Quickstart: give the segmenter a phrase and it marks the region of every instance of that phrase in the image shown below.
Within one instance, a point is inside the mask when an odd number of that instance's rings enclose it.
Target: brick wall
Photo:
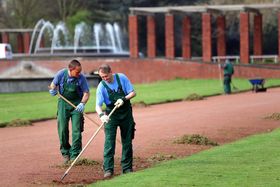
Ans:
[[[219,69],[217,64],[191,62],[178,60],[156,59],[138,59],[128,58],[116,59],[110,58],[88,59],[84,58],[79,60],[82,64],[84,73],[87,74],[98,69],[98,68],[102,63],[106,63],[111,65],[113,72],[121,72],[126,74],[130,78],[133,83],[147,83],[156,81],[161,80],[170,80],[178,77],[183,78],[200,78],[204,79],[209,78],[219,79],[219,75],[223,72]],[[259,77],[266,78],[280,78],[280,65],[267,66],[255,65],[250,65],[243,64],[239,65],[235,65],[235,72],[234,77],[251,78]],[[72,59],[67,59],[63,60],[48,60],[32,61],[32,63],[41,67],[46,68],[54,72],[54,73],[60,69],[67,67],[69,62]],[[20,63],[20,62],[15,61],[6,62],[0,63],[0,73],[5,71],[10,68]]]

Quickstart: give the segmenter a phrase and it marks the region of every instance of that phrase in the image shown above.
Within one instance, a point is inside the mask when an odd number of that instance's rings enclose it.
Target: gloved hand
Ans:
[[[108,123],[109,121],[109,116],[108,116],[105,114],[103,114],[100,118],[100,119],[102,122],[103,123]]]
[[[49,93],[53,96],[57,95],[57,90],[55,89],[51,89],[50,88]]]
[[[117,109],[118,108],[124,104],[124,100],[122,99],[118,99],[114,104],[116,107],[117,105]]]
[[[79,103],[81,104],[77,105],[76,109],[78,112],[83,113],[85,106],[85,104],[83,103]]]

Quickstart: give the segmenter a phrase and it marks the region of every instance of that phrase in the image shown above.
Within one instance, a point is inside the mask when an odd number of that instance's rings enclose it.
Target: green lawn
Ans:
[[[162,81],[150,84],[143,84],[135,85],[135,89],[138,95],[132,100],[133,103],[140,102],[144,102],[147,104],[153,104],[179,100],[186,98],[189,94],[195,93],[204,96],[216,95],[223,93],[221,82],[216,79],[201,80],[195,79],[175,79],[177,80],[166,81]],[[2,124],[17,119],[36,120],[54,118],[56,115],[56,109],[57,97],[50,96],[48,92],[33,92],[29,93],[0,94],[0,124]],[[239,91],[250,90],[251,86],[247,79],[234,79],[234,85],[238,87]],[[86,112],[95,112],[95,97],[96,89],[92,87],[90,100],[86,106]],[[280,86],[280,79],[268,79],[266,82],[266,87],[276,86]]]
[[[162,187],[160,186],[169,187],[194,186],[203,187],[203,186],[212,187],[278,187],[280,183],[280,161],[279,157],[280,153],[280,128],[270,133],[252,136],[236,142],[222,146],[216,147],[182,159],[165,162],[154,167],[133,173],[116,177],[111,180],[101,181],[89,186],[112,187],[110,186],[119,187]]]

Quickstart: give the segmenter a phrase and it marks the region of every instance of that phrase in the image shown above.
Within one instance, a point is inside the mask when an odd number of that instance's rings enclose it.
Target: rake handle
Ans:
[[[62,177],[61,180],[62,181],[71,169],[82,154],[86,149],[91,142],[96,136],[100,130],[106,123],[102,123],[93,135],[85,146],[80,153],[71,164],[69,168],[66,171]],[[110,117],[114,112],[117,108],[117,106],[115,106],[113,110],[112,110],[108,116],[110,119]]]
[[[59,98],[60,97],[61,98],[69,104],[76,109],[77,107],[72,103],[64,97],[58,92],[57,94]],[[85,113],[83,113],[84,116],[92,122],[99,127],[100,127],[100,125],[92,119]],[[117,141],[120,145],[121,143],[121,142],[118,138]]]

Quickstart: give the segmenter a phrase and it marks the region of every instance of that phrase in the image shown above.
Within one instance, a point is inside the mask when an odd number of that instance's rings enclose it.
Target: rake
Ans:
[[[92,136],[85,146],[80,153],[76,158],[71,164],[70,167],[69,167],[61,178],[61,183],[62,181],[66,176],[71,169],[77,161],[79,158],[81,156],[88,146],[96,136],[99,132],[101,129],[106,123],[102,123],[96,131]],[[108,116],[110,119],[110,117],[114,112],[117,108],[117,106],[115,106]]]

